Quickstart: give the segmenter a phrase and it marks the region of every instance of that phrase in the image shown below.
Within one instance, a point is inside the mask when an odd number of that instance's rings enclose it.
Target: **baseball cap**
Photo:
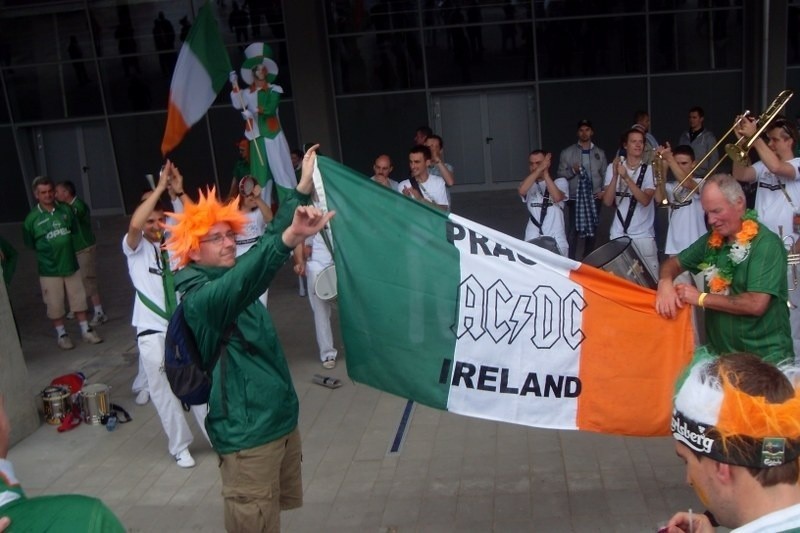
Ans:
[[[577,128],[579,128],[583,126],[588,126],[589,128],[593,128],[592,123],[590,120],[587,119],[583,119],[578,122]]]

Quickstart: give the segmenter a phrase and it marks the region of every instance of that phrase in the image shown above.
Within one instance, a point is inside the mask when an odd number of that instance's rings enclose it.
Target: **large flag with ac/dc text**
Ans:
[[[674,381],[693,355],[693,334],[688,306],[673,321],[658,316],[654,309],[655,292],[595,268],[574,261],[453,214],[447,214],[388,189],[326,157],[317,158],[329,209],[338,212],[331,222],[338,284],[338,307],[349,375],[353,380],[429,406],[469,416],[547,428],[585,430],[612,434],[647,436],[669,434]]]
[[[203,117],[228,79],[232,67],[209,2],[206,2],[200,9],[186,40],[182,45],[173,74],[170,90],[167,122],[161,147],[162,155],[166,155],[178,145],[191,127]]]

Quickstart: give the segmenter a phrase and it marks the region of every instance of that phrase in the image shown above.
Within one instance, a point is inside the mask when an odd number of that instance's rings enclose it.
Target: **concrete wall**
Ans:
[[[34,399],[29,392],[28,371],[24,360],[15,322],[12,313],[7,289],[2,280],[2,266],[0,266],[0,392],[5,398],[5,405],[12,429],[10,439],[10,446],[34,432],[40,425],[39,415],[36,409]]]

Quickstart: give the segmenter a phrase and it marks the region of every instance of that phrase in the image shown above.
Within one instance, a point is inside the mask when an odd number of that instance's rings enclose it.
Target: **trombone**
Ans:
[[[692,169],[679,184],[679,188],[682,187],[687,191],[682,198],[678,197],[677,188],[675,196],[676,200],[681,203],[687,202],[698,190],[708,177],[712,175],[727,156],[736,164],[749,164],[748,153],[755,142],[765,131],[793,96],[793,90],[786,89],[777,96],[763,113],[756,120],[759,129],[749,138],[743,137],[734,143],[725,144],[725,154],[706,174],[693,188],[685,185],[689,180],[694,180],[694,174],[723,143],[726,139],[739,125],[741,121],[752,117],[751,112],[747,109],[734,124]]]

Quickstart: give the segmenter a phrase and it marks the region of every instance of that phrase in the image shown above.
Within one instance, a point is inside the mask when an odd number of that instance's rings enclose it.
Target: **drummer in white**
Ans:
[[[333,369],[336,365],[337,350],[334,345],[334,341],[331,323],[333,301],[320,299],[315,290],[317,278],[324,269],[333,265],[332,246],[332,241],[328,226],[302,244],[297,246],[294,251],[294,271],[298,276],[306,275],[308,286],[308,299],[314,316],[315,330],[320,360],[324,368]],[[314,205],[319,208],[319,204],[315,199]]]
[[[642,162],[645,139],[644,133],[636,129],[631,129],[626,133],[624,145],[628,158],[617,157],[607,168],[604,184],[603,203],[609,207],[615,206],[615,212],[610,231],[610,239],[626,236],[631,238],[635,249],[654,279],[658,279],[658,259],[654,228],[655,209],[652,200],[655,193],[652,166]]]
[[[554,179],[550,173],[552,154],[541,150],[534,150],[528,155],[529,175],[524,178],[519,187],[518,191],[528,211],[529,217],[525,232],[525,241],[544,236],[551,237],[555,240],[561,254],[567,257],[568,253],[568,242],[566,236],[564,220],[564,206],[568,198],[569,184],[565,178],[558,178]]]

